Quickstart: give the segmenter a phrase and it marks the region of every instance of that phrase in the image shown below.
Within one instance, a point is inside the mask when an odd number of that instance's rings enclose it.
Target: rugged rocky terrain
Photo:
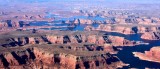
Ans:
[[[154,32],[148,32],[144,33],[141,37],[142,39],[151,40],[159,40],[160,38],[160,32],[158,31]]]
[[[160,63],[160,59],[159,61],[160,55],[159,56],[160,52],[160,47],[158,46],[156,47],[154,47],[149,50],[151,51],[145,51],[145,53],[135,52],[132,53],[136,56],[134,57],[138,57],[139,59],[149,61],[156,62]]]
[[[110,44],[114,46],[133,46],[139,44],[139,42],[137,41],[130,41],[126,39],[123,37],[108,35],[104,32],[94,31],[73,31],[75,32],[69,31],[44,31],[38,30],[40,31],[36,31],[36,33],[32,31],[16,31],[7,33],[0,35],[2,36],[1,38],[1,42],[0,44],[3,46],[17,46],[29,44],[39,44],[46,43],[51,44],[49,43],[60,44],[69,44],[76,43],[74,44],[80,43],[84,43],[100,45],[101,46],[105,44]]]
[[[17,68],[22,69],[29,68],[27,69],[35,68],[39,68],[37,69],[44,68],[42,69],[47,68],[51,69],[54,68],[60,69],[58,68],[65,68],[74,69],[81,68],[79,69],[88,68],[90,69],[95,68],[102,68],[111,69],[120,68],[124,66],[126,66],[126,64],[122,62],[119,58],[111,54],[115,54],[118,50],[115,46],[129,46],[129,45],[133,46],[138,43],[131,41],[125,39],[121,37],[115,36],[105,35],[107,34],[96,31],[84,31],[80,32],[80,31],[75,32],[71,31],[37,31],[33,33],[33,31],[14,31],[9,33],[1,34],[0,36],[1,42],[0,40],[1,48],[0,61],[1,59],[0,66],[2,68],[9,68],[13,69]]]
[[[56,69],[63,69],[70,68],[68,69],[85,68],[90,68],[88,69],[97,68],[104,68],[104,67],[108,69],[113,68],[118,68],[126,65],[117,58],[117,57],[112,55],[108,53],[97,51],[82,51],[84,52],[79,51],[65,50],[61,48],[57,47],[55,46],[57,45],[49,45],[43,44],[41,45],[29,45],[21,47],[13,48],[8,48],[10,49],[5,48],[1,48],[2,50],[0,58],[1,61],[0,66],[1,68],[20,69],[32,69],[34,68],[39,69],[43,68]],[[87,55],[86,55],[87,53],[91,53]]]
[[[116,32],[124,34],[134,34],[143,33],[155,31],[159,31],[160,29],[159,30],[159,25],[150,25],[136,24],[112,24],[114,25],[110,24],[101,24],[96,28],[89,26],[88,26],[84,29],[89,31],[96,30],[110,32]]]
[[[160,12],[158,12],[160,9],[160,1],[156,0],[156,2],[153,0],[150,3],[150,0],[142,1],[121,0],[116,0],[112,2],[111,0],[84,0],[86,1],[78,0],[42,0],[8,0],[4,1],[0,0],[0,62],[0,69],[113,69],[126,68],[124,69],[133,68],[143,69],[146,68],[159,68],[160,66],[149,63],[149,62],[145,64],[145,62],[138,60],[133,55],[140,58],[140,59],[159,63],[159,47],[155,47],[153,46],[159,46],[158,42],[160,39]],[[150,51],[145,51],[145,53],[140,53],[147,49],[152,48]],[[139,52],[133,52],[137,50]],[[142,63],[142,65],[138,63]]]
[[[151,24],[155,25],[153,24],[159,24],[160,20],[158,17],[152,17],[148,18],[146,17],[142,17],[139,15],[140,16],[128,15],[122,16],[124,15],[120,15],[116,14],[118,15],[114,15],[110,16],[110,15],[104,17],[102,16],[98,16],[98,14],[95,16],[83,16],[83,18],[76,18],[76,16],[74,20],[70,20],[70,22],[84,24],[96,24],[94,23],[99,24],[142,24],[146,25],[150,24],[153,25]],[[97,17],[95,19],[91,19],[94,17]],[[104,14],[106,13],[102,14],[102,15],[106,15]],[[68,21],[65,22],[68,23]]]

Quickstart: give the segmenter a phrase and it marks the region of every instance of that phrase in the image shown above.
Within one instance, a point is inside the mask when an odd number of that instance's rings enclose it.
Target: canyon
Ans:
[[[99,32],[99,35],[96,35],[98,32],[91,32],[85,31],[81,32],[61,31],[46,31],[48,32],[36,31],[38,32],[34,33],[31,31],[15,31],[8,33],[2,34],[0,35],[4,37],[0,37],[1,41],[0,40],[1,48],[1,52],[0,61],[1,59],[0,66],[2,68],[7,68],[16,69],[29,68],[27,69],[36,68],[40,69],[42,68],[46,68],[53,69],[51,68],[58,69],[62,69],[67,68],[74,69],[81,68],[79,69],[88,68],[90,69],[95,68],[104,68],[108,69],[115,68],[120,68],[124,66],[125,66],[129,65],[124,63],[117,57],[112,54],[115,54],[117,50],[116,47],[117,46],[130,45],[134,45],[135,42],[132,42],[123,38],[115,36],[110,36],[107,38],[106,36],[108,35],[103,35],[106,33],[101,33]],[[122,40],[119,42],[125,42],[123,43],[118,43],[118,45],[116,40],[112,40],[110,39],[114,37]],[[105,37],[108,41],[103,38]],[[95,37],[99,37],[100,38],[95,38]],[[85,33],[88,32],[87,34]],[[5,35],[8,34],[10,35]],[[109,42],[108,44],[106,43]]]
[[[79,0],[63,0],[59,1],[55,0],[13,0],[15,1],[10,0],[2,1],[0,0],[1,4],[0,5],[0,69],[133,69],[131,68],[142,69],[148,68],[155,69],[159,69],[160,67],[159,53],[160,41],[160,12],[158,12],[160,9],[160,1],[156,0],[139,1],[137,0],[132,1],[126,0],[117,0],[113,1],[109,0],[89,0],[85,1]]]

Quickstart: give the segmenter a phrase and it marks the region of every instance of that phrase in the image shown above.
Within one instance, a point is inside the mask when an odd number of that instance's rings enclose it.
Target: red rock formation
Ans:
[[[76,68],[75,65],[76,67],[76,62],[77,60],[76,59],[77,57],[73,55],[69,54],[67,54],[67,55],[62,53],[61,55],[60,53],[58,58],[60,59],[60,64],[65,66],[66,68],[75,69]]]
[[[14,61],[16,60],[11,53],[7,53],[9,54],[5,54],[4,57],[5,59],[6,57],[6,59],[11,66],[14,65],[19,65],[19,62],[18,61]]]
[[[86,25],[85,30],[90,31],[94,30],[95,29],[91,26],[87,26]]]
[[[145,53],[135,52],[132,53],[136,56],[134,57],[137,57],[142,60],[151,61],[160,63],[160,54],[159,56],[160,52],[160,47],[158,46],[159,47],[154,47],[149,50],[151,51],[145,51]]]
[[[155,31],[159,31],[158,26],[154,25],[149,26],[151,25],[143,25],[139,24],[141,25],[137,24],[119,24],[115,25],[117,24],[112,25],[108,24],[100,24],[97,28],[91,27],[89,26],[85,27],[85,30],[89,31],[96,30],[103,31],[112,32],[116,32],[124,34],[129,34],[142,33]]]
[[[20,27],[19,21],[12,21],[12,27],[16,28]]]
[[[132,29],[132,28],[121,26],[116,26],[112,25],[114,26],[109,25],[105,25],[101,24],[103,25],[99,25],[99,27],[94,30],[98,30],[111,32],[116,32],[126,34],[134,34],[135,33]]]
[[[93,59],[95,60],[92,60],[92,58],[87,60],[83,60],[86,59],[84,58],[78,61],[76,67],[82,69],[86,69],[84,68],[92,69],[99,68],[102,69],[100,68],[105,69],[110,69],[115,68],[111,66],[116,66],[117,67],[122,65],[124,65],[120,63],[122,62],[118,62],[116,61],[120,60],[113,56],[109,56],[111,55],[109,54],[105,55],[102,55],[103,57],[98,56]],[[115,61],[115,64],[112,63],[114,63]],[[87,58],[89,57],[85,57]]]
[[[21,35],[23,36],[17,37],[17,36],[13,38],[9,38],[5,40],[10,40],[10,42],[5,44],[6,43],[2,43],[2,45],[6,47],[7,45],[11,45],[9,46],[13,45],[16,46],[30,44],[44,44],[48,43],[53,44],[69,44],[84,43],[95,44],[101,46],[102,46],[107,43],[112,45],[115,46],[133,46],[138,44],[140,44],[134,41],[131,41],[127,40],[123,37],[115,36],[108,35],[106,37],[106,35],[104,36],[103,34],[99,35],[95,34],[83,34],[85,33],[77,34],[73,34],[65,35],[66,33],[63,35],[52,34],[48,35],[49,34],[35,36],[33,33],[33,36]]]
[[[117,46],[134,46],[136,43],[137,42],[131,41],[124,39],[124,37],[114,36],[109,36],[109,41],[110,41],[112,45]]]
[[[70,39],[71,43],[78,43],[77,39],[73,36],[70,36]]]
[[[0,22],[0,28],[3,28],[8,27],[7,23],[5,22]]]
[[[29,44],[36,44],[36,43],[33,37],[29,37]]]
[[[87,33],[83,32],[79,32],[61,31],[56,31],[42,32],[38,31],[35,33],[30,32],[32,31],[14,31],[16,32],[5,33],[7,34],[11,34],[11,36],[6,35],[2,34],[0,36],[6,36],[4,37],[0,37],[1,41],[0,42],[2,45],[0,48],[0,67],[3,68],[14,68],[19,69],[17,68],[24,69],[29,69],[34,68],[41,69],[46,68],[50,69],[63,68],[73,69],[82,68],[87,68],[91,69],[98,68],[109,68],[113,69],[118,68],[125,66],[123,62],[120,61],[117,57],[112,55],[115,51],[115,48],[113,48],[113,45],[126,45],[125,40],[124,38],[120,37],[105,35],[102,34],[104,33],[99,33],[95,32],[87,31]],[[107,39],[104,39],[104,36],[108,36]],[[116,37],[116,40],[111,39]],[[119,40],[121,41],[119,43],[118,39]],[[109,42],[110,40],[110,43],[106,43]],[[7,43],[5,44],[2,43]],[[8,44],[9,46],[6,45]]]
[[[53,51],[56,49],[52,49],[53,52],[49,51],[44,47],[45,48],[39,48],[35,47],[31,49],[29,48],[25,50],[9,52],[7,53],[4,52],[4,53],[0,55],[0,68],[4,68],[4,67],[13,69],[16,68],[20,69],[19,68],[23,69],[28,68],[39,68],[37,69],[46,68],[50,68],[48,69],[57,68],[67,68],[72,69],[83,68],[87,68],[91,69],[96,68],[119,68],[119,66],[124,66],[126,65],[122,62],[116,57],[108,53],[101,56],[83,56],[78,56],[82,58],[77,59],[79,57],[71,54],[61,53],[57,53],[56,55],[56,51]],[[77,55],[79,55],[78,53]]]
[[[98,45],[102,45],[106,43],[103,37],[98,37],[97,42]]]
[[[35,48],[34,48],[33,52],[34,52],[36,59],[36,63],[38,64],[39,63],[43,63],[49,65],[47,64],[53,65],[54,63],[54,54],[49,53],[39,49]]]
[[[63,36],[58,36],[51,35],[47,36],[47,39],[52,43],[56,43],[63,44]]]
[[[93,23],[92,20],[86,19],[79,19],[80,24],[92,24]]]
[[[115,50],[114,50],[112,45],[110,44],[104,44],[104,51],[115,52]]]
[[[159,40],[160,38],[160,32],[148,32],[144,33],[141,37],[142,39],[151,40]]]
[[[96,35],[89,35],[87,38],[87,42],[92,43],[94,43],[95,44],[97,40]]]

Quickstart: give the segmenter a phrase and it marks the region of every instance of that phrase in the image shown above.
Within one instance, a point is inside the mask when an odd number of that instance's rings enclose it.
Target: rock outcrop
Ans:
[[[159,47],[154,47],[149,50],[151,51],[145,51],[145,53],[135,52],[132,53],[136,56],[134,57],[138,57],[139,59],[149,61],[156,62],[160,63],[160,59],[159,61],[160,57],[160,54],[159,56],[160,52],[160,47],[158,46]]]
[[[101,24],[96,28],[88,26],[84,29],[89,31],[96,30],[103,31],[112,32],[116,32],[124,34],[131,34],[142,33],[155,31],[159,31],[159,26],[154,25],[152,26],[147,25],[135,24],[112,24],[114,25],[110,24]]]
[[[147,32],[142,35],[141,38],[147,40],[160,40],[160,32],[156,31],[158,32]]]
[[[80,68],[81,69],[85,68],[92,69],[96,68],[100,69],[104,68],[109,69],[122,68],[120,67],[126,66],[119,58],[111,54],[116,54],[118,50],[115,46],[124,46],[135,45],[134,42],[130,41],[127,40],[122,37],[106,35],[105,33],[87,31],[79,32],[81,31],[76,32],[66,31],[47,31],[49,32],[38,31],[35,33],[30,32],[32,31],[15,31],[9,33],[1,34],[2,37],[0,37],[1,41],[0,42],[1,45],[0,50],[0,68],[21,69],[29,69],[33,68],[42,69],[49,68],[47,69],[65,68],[72,69],[76,69]],[[6,34],[10,34],[11,35],[6,35]]]
[[[3,28],[19,28],[25,26],[25,22],[23,21],[11,20],[7,20],[0,22],[0,26],[1,30]]]
[[[107,35],[105,32],[93,31],[48,31],[38,30],[34,33],[31,31],[15,31],[3,34],[0,34],[0,41],[1,46],[0,49],[0,56],[1,54],[0,59],[1,60],[0,65],[1,68],[17,68],[23,69],[28,68],[28,69],[35,68],[41,69],[47,68],[51,69],[62,68],[76,69],[78,68],[82,69],[86,68],[91,69],[97,68],[98,69],[104,69],[102,68],[111,69],[120,68],[126,65],[117,57],[111,54],[116,54],[118,51],[117,45],[122,47],[125,46],[134,46],[140,43],[137,42],[128,40],[123,37]]]
[[[79,23],[82,24],[92,24],[94,22],[92,20],[86,19],[79,19]]]
[[[137,44],[136,42],[132,41],[130,41],[123,38],[125,37],[113,36],[109,36],[109,37],[108,41],[111,42],[112,45],[117,46],[133,46]]]
[[[49,34],[46,33],[46,34],[35,36],[37,35],[31,36],[23,35],[23,37],[14,37],[8,38],[5,40],[6,39],[1,39],[5,41],[8,40],[10,41],[7,43],[0,44],[5,47],[8,46],[21,46],[29,44],[67,44],[80,43],[84,43],[95,44],[101,46],[103,46],[105,44],[110,44],[114,46],[133,46],[138,44],[140,44],[134,41],[130,41],[126,39],[123,37],[115,36],[107,35],[104,33],[95,32],[91,32],[85,31],[88,32],[87,34],[83,32],[79,32],[75,33],[67,34],[66,33],[61,31],[63,33],[65,33],[60,35],[59,35],[55,33]],[[66,32],[69,33],[71,32]]]
[[[50,45],[34,45],[30,46],[20,47],[17,48],[3,49],[3,52],[0,53],[0,68],[20,69],[40,69],[46,69],[44,68],[50,69],[61,68],[65,69],[68,68],[70,69],[85,68],[91,69],[96,68],[120,68],[124,66],[126,66],[126,64],[125,64],[118,59],[117,57],[112,55],[108,53],[96,52],[93,51],[92,53],[88,51],[79,51],[65,50],[61,48],[57,48],[56,46]]]

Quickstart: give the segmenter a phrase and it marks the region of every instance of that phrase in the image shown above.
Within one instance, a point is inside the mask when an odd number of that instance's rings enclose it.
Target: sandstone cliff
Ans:
[[[5,40],[3,41],[9,40],[8,43],[2,43],[1,45],[5,47],[6,46],[21,46],[29,44],[66,44],[81,43],[95,44],[101,46],[103,46],[105,44],[110,44],[114,46],[133,46],[138,44],[140,44],[134,41],[130,41],[124,38],[125,37],[113,36],[109,35],[105,35],[105,33],[99,33],[99,35],[95,32],[90,32],[86,33],[88,34],[79,32],[75,33],[67,34],[65,32],[61,32],[65,34],[60,35],[56,34],[57,33],[47,34],[47,33],[45,34],[36,36],[35,33],[34,36],[28,36],[26,32],[26,35],[23,35],[23,37],[15,36],[17,37],[12,37],[4,39],[2,39],[2,41]]]
[[[114,46],[124,45],[129,44],[123,42],[127,41],[124,38],[120,37],[104,35],[104,34],[99,32],[97,36],[97,32],[91,32],[85,31],[81,32],[59,31],[54,31],[44,32],[40,31],[31,34],[31,31],[24,31],[18,32],[20,31],[16,31],[8,33],[2,34],[0,35],[3,37],[0,37],[1,41],[0,42],[1,45],[0,50],[0,68],[20,69],[46,69],[87,69],[95,69],[93,68],[100,69],[111,69],[120,68],[124,66],[126,66],[119,58],[111,54],[115,54],[117,52],[117,48]],[[118,41],[116,40],[120,40],[121,43],[117,43]],[[116,38],[113,41],[112,38]],[[8,34],[10,35],[5,35]]]
[[[17,48],[3,49],[3,52],[1,52],[0,57],[0,68],[20,69],[35,69],[33,68],[40,69],[46,69],[44,68],[51,69],[55,68],[58,69],[75,69],[79,68],[81,69],[86,68],[90,69],[95,68],[104,68],[102,69],[119,68],[127,65],[120,61],[117,57],[112,55],[108,53],[93,52],[89,54],[89,52],[85,51],[81,52],[79,51],[65,50],[49,45],[44,45],[46,46],[40,45],[33,45],[31,46],[26,46],[21,48]],[[86,55],[87,54],[89,55]]]
[[[151,25],[134,24],[112,24],[114,25],[110,24],[101,24],[96,28],[88,26],[84,29],[90,31],[95,30],[104,31],[111,32],[115,32],[125,34],[131,34],[142,33],[155,31],[159,31],[159,26],[153,25],[149,26]]]
[[[158,32],[148,32],[144,33],[141,37],[142,39],[151,40],[159,40],[160,38],[160,32],[156,31]]]
[[[159,47],[154,47],[149,50],[151,51],[145,51],[145,53],[135,52],[132,53],[136,56],[134,57],[138,57],[139,59],[149,61],[156,62],[160,63],[160,59],[159,61],[160,57],[160,54],[159,56],[160,52],[160,47],[158,46]]]

